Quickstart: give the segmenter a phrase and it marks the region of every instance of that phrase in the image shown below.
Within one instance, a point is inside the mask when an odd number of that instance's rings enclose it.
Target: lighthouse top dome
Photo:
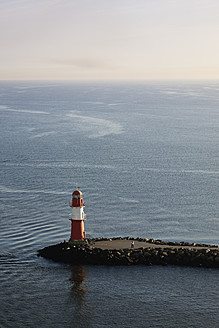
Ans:
[[[82,192],[78,190],[76,190],[71,194],[73,195],[75,195],[80,196],[78,195],[82,196]]]
[[[75,190],[72,194],[72,204],[69,206],[74,207],[83,207],[84,205],[82,196],[82,192],[78,190]]]

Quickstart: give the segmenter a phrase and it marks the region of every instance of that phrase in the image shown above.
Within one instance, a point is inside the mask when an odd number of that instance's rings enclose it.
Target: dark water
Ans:
[[[218,305],[219,301],[218,270],[171,267],[73,267],[47,261],[36,256],[37,249],[70,238],[70,208],[66,205],[77,182],[83,193],[87,212],[86,231],[89,237],[103,236],[107,237],[116,236],[150,237],[175,241],[191,241],[218,244],[219,236],[218,176],[219,112],[219,83],[211,81],[202,83],[164,83],[157,82],[141,84],[77,84],[49,82],[0,82],[0,132],[1,136],[0,179],[1,214],[0,229],[0,327],[168,327],[219,327]]]

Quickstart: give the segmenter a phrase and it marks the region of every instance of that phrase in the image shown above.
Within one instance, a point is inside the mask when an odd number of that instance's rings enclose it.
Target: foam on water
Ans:
[[[33,138],[39,138],[46,137],[52,135],[56,133],[56,131],[46,131],[48,132],[43,132],[36,134],[30,137]]]
[[[124,132],[122,127],[119,123],[104,119],[100,118],[92,117],[78,114],[78,113],[73,111],[66,116],[73,118],[75,119],[73,120],[77,122],[77,130],[87,134],[89,138],[97,138],[107,136],[113,134],[120,134]]]
[[[50,113],[45,111],[28,110],[18,109],[10,108],[6,106],[5,105],[3,109],[6,109],[11,112],[25,113],[32,114],[47,115],[51,114]]]

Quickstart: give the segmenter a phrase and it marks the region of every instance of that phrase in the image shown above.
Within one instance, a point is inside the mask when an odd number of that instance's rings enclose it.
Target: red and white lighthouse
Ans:
[[[84,211],[84,204],[82,196],[82,192],[78,190],[77,190],[72,193],[72,204],[71,202],[70,206],[72,209],[72,218],[70,218],[71,222],[71,240],[82,240],[85,238],[84,223],[86,219]]]

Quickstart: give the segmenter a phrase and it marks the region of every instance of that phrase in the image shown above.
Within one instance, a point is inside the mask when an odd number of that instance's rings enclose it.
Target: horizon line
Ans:
[[[217,78],[147,78],[149,79],[143,78],[134,78],[127,79],[127,78],[107,79],[49,79],[51,78],[45,79],[1,79],[0,77],[0,82],[86,82],[136,82],[144,82],[165,81],[182,81],[186,82],[195,81],[219,81],[219,77]]]

